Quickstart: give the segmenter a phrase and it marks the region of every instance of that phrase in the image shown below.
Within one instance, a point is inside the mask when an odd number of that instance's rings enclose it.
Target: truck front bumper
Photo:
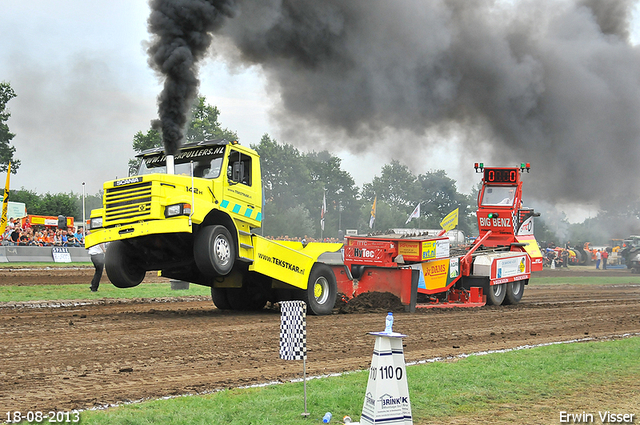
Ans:
[[[148,235],[174,233],[192,233],[192,227],[189,221],[188,217],[176,217],[176,218],[161,220],[155,220],[126,224],[113,227],[92,230],[90,234],[85,237],[85,247],[90,247],[102,243],[129,239]]]

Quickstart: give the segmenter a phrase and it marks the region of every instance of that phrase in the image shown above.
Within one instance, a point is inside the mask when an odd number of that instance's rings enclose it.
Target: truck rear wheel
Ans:
[[[141,283],[145,276],[145,270],[137,265],[131,249],[124,241],[114,241],[109,244],[105,254],[105,268],[109,279],[113,285],[119,288],[128,288],[136,286]]]
[[[502,284],[494,285],[490,286],[488,291],[486,295],[487,305],[493,305],[497,306],[502,304],[505,298],[506,292],[506,286],[508,285]]]
[[[503,304],[508,305],[514,305],[519,303],[523,295],[524,290],[525,286],[525,281],[517,281],[511,282],[506,285],[506,292]]]
[[[217,275],[224,276],[231,272],[235,261],[235,246],[230,233],[224,226],[220,225],[205,226],[196,234],[194,242],[194,257],[197,267],[203,274],[211,276]]]
[[[332,270],[329,266],[322,264],[317,264],[312,267],[309,279],[307,289],[305,293],[305,300],[308,306],[310,313],[316,315],[324,315],[331,314],[337,298],[337,282],[334,274]]]

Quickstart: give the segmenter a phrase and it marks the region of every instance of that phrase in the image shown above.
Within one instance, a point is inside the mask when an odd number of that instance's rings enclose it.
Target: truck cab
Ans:
[[[252,149],[224,139],[184,144],[174,156],[167,155],[161,147],[140,153],[141,165],[136,175],[104,183],[103,207],[91,212],[90,231],[86,238],[86,247],[109,242],[105,257],[105,268],[110,281],[117,287],[126,288],[135,286],[142,282],[147,271],[159,270],[162,276],[211,287],[212,298],[217,308],[241,310],[260,309],[269,301],[301,299],[306,301],[312,314],[330,314],[337,298],[336,279],[330,267],[319,259],[323,253],[339,251],[343,244],[309,244],[277,242],[266,239],[252,232],[262,226],[262,184],[259,154]]]
[[[170,161],[162,148],[149,149],[137,156],[142,160],[137,175],[104,183],[103,208],[92,211],[87,246],[103,243],[110,243],[105,266],[110,280],[118,287],[130,287],[139,284],[148,270],[162,270],[164,275],[207,285],[216,277],[228,275],[237,261],[251,261],[252,244],[245,242],[252,229],[262,225],[262,194],[259,156],[254,150],[224,139],[185,144]],[[167,170],[167,162],[173,163],[174,170]]]
[[[533,209],[523,207],[522,198],[522,173],[530,170],[530,164],[524,163],[519,167],[486,167],[481,163],[475,163],[476,172],[483,172],[482,187],[478,194],[478,203],[477,218],[480,238],[484,247],[495,248],[502,247],[511,251],[525,250],[531,258],[532,264],[532,271],[541,271],[543,266],[542,255],[534,236],[534,225],[533,218],[539,216]]]

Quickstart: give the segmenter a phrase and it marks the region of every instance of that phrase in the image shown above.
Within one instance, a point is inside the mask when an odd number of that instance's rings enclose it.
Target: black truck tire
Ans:
[[[196,234],[194,242],[194,259],[199,270],[204,274],[208,276],[224,276],[230,273],[234,265],[236,253],[234,241],[229,231],[223,225],[211,225],[203,228]]]
[[[486,295],[486,304],[491,305],[498,306],[502,304],[505,298],[507,284],[501,284],[499,285],[494,285],[490,286],[488,291]]]
[[[255,292],[250,292],[246,286],[241,287],[243,288],[227,288],[226,295],[227,295],[227,299],[231,309],[235,310],[254,311],[262,309],[265,305],[268,299],[263,294]]]
[[[324,315],[331,314],[337,298],[337,282],[334,274],[331,268],[324,264],[317,263],[313,267],[310,274],[307,289],[305,292],[305,301],[307,304],[309,312],[314,315]]]
[[[502,304],[509,305],[514,305],[519,303],[523,295],[525,287],[526,281],[521,280],[517,281],[511,282],[506,285],[506,291],[504,300]]]
[[[227,293],[226,288],[216,288],[212,287],[211,290],[212,300],[214,304],[218,309],[223,310],[227,310],[232,309],[227,299]]]
[[[109,279],[113,285],[119,288],[127,288],[134,287],[141,283],[146,274],[145,270],[137,265],[131,249],[124,241],[114,241],[109,244],[105,254],[105,268]]]

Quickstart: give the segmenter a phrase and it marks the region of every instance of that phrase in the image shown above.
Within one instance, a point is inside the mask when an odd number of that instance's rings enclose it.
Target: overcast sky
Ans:
[[[137,131],[147,132],[151,120],[157,117],[156,98],[162,88],[159,81],[147,64],[143,43],[150,38],[147,32],[148,4],[143,1],[116,0],[93,2],[76,0],[44,1],[17,1],[0,0],[0,8],[3,12],[0,42],[0,80],[9,82],[18,96],[8,103],[11,114],[8,124],[15,137],[12,142],[16,149],[15,157],[21,160],[19,172],[11,177],[11,187],[17,189],[22,187],[39,193],[82,192],[82,183],[86,182],[86,192],[91,195],[98,191],[105,180],[126,176],[128,159],[133,158],[132,139]],[[223,126],[237,131],[243,144],[257,143],[263,133],[273,133],[266,116],[269,104],[259,72],[247,68],[232,76],[224,64],[209,62],[201,68],[201,93],[207,97],[208,102],[219,107]]]
[[[11,177],[11,189],[25,188],[39,193],[82,192],[82,183],[86,182],[86,193],[95,194],[106,180],[127,176],[127,161],[133,157],[132,138],[137,131],[146,131],[157,114],[156,98],[162,88],[159,79],[148,66],[144,43],[150,39],[147,30],[149,7],[146,1],[115,0],[92,2],[77,0],[0,0],[2,15],[0,46],[0,80],[9,82],[18,96],[7,104],[11,113],[9,128],[16,135],[12,143],[16,148],[15,156],[22,161],[18,174]],[[208,59],[200,70],[200,93],[220,109],[222,126],[237,131],[242,144],[258,143],[262,134],[268,133],[280,142],[297,143],[288,139],[270,112],[280,100],[280,94],[269,86],[259,66],[235,66],[231,71],[225,63]],[[468,192],[479,180],[472,170],[473,162],[482,160],[492,166],[490,158],[476,158],[469,155],[457,144],[430,143],[429,156],[409,164],[415,174],[435,169],[445,169],[450,177],[459,181],[459,191]],[[331,152],[344,158],[343,168],[350,172],[359,186],[370,181],[393,156],[364,148],[357,152],[346,153],[337,146]],[[636,19],[631,29],[633,43],[637,44],[638,24]]]

